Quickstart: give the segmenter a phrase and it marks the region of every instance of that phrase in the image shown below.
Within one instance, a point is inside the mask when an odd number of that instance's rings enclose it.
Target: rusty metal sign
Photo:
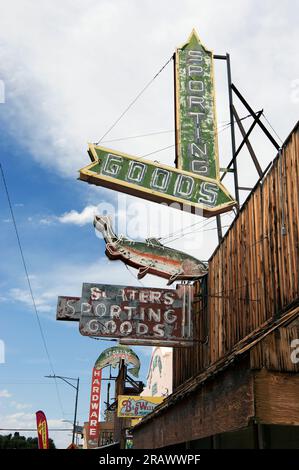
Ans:
[[[81,169],[79,179],[83,181],[159,203],[165,203],[172,207],[207,217],[213,216],[231,210],[237,203],[220,181],[215,99],[214,92],[213,53],[203,46],[194,29],[187,42],[181,47],[176,50],[175,57],[176,158],[173,167],[93,144],[89,144],[88,153],[92,163]]]
[[[117,236],[113,229],[110,216],[95,216],[94,221],[94,227],[102,234],[106,244],[106,248],[105,252],[108,258],[112,260],[120,260],[127,265],[131,266],[138,269],[138,279],[142,279],[146,274],[153,274],[168,279],[167,286],[178,280],[190,280],[202,277],[206,275],[208,271],[208,264],[201,261],[188,254],[161,244],[159,240],[155,238],[146,239],[145,241],[135,241],[121,236]]]
[[[57,319],[79,321],[79,330],[82,335],[87,336],[119,339],[120,344],[175,346],[191,345],[193,338],[193,329],[191,313],[193,296],[193,286],[180,285],[175,289],[166,289],[129,286],[84,283],[80,302],[77,298],[59,297],[57,312]]]
[[[165,203],[174,208],[209,217],[230,210],[236,203],[220,181],[192,172],[157,163],[92,144],[89,144],[89,154],[92,159],[92,163],[80,170],[80,180],[159,203]]]
[[[109,285],[101,286],[90,284],[83,284],[80,324],[79,328],[82,335],[112,338],[118,338],[130,344],[133,339],[133,344],[163,344],[191,340],[191,304],[190,291],[191,287],[182,285],[178,290],[116,286]]]
[[[57,308],[56,318],[57,320],[61,320],[68,321],[66,320],[75,321],[75,320],[79,321],[81,312],[81,298],[79,297],[72,297],[60,296],[58,297]]]
[[[184,170],[214,179],[219,181],[219,164],[217,131],[213,65],[213,53],[203,45],[194,29],[187,42],[176,50],[175,57],[176,119],[176,134],[177,142],[176,149],[177,167]]]

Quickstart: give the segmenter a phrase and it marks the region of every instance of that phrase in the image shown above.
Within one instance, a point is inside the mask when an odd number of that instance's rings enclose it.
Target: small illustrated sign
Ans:
[[[118,409],[117,416],[121,418],[142,418],[150,413],[163,401],[165,397],[158,397],[134,396],[118,395]]]
[[[140,360],[136,353],[131,349],[126,346],[122,345],[118,345],[110,348],[105,349],[100,355],[96,361],[94,367],[96,369],[102,369],[108,366],[115,368],[121,363],[122,359],[128,368],[128,372],[129,372],[136,377],[138,377],[140,368]]]

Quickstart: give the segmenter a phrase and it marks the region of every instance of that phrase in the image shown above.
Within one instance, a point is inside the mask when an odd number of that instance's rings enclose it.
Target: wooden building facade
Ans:
[[[250,194],[230,228],[209,260],[209,273],[203,281],[195,283],[195,296],[193,310],[195,341],[192,347],[174,349],[173,372],[173,393],[152,413],[133,429],[135,448],[153,448],[175,446],[202,448],[250,447],[259,448],[283,446],[299,446],[299,348],[297,356],[294,345],[299,337],[299,129],[298,122],[267,173]]]

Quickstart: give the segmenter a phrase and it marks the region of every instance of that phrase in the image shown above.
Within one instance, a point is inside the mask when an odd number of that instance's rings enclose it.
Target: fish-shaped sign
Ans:
[[[98,370],[110,365],[114,368],[119,366],[121,360],[125,360],[124,361],[126,365],[133,365],[133,367],[127,370],[136,377],[138,377],[140,368],[140,360],[136,353],[130,348],[122,345],[118,345],[110,348],[105,349],[98,358],[95,363],[94,368]]]
[[[141,279],[147,274],[153,274],[168,279],[168,285],[178,280],[190,280],[202,277],[208,273],[208,265],[192,256],[185,253],[168,247],[162,244],[156,238],[150,238],[143,241],[133,241],[122,236],[117,236],[113,230],[110,216],[95,216],[94,221],[94,225],[97,230],[102,233],[106,244],[106,255],[112,260],[120,260],[132,267],[138,269],[138,278]]]

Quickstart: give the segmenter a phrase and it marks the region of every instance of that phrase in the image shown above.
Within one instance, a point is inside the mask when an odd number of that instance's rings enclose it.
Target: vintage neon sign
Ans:
[[[202,45],[194,30],[187,43],[177,50],[175,55],[176,109],[176,167],[165,165],[89,143],[89,153],[92,163],[81,169],[79,179],[86,182],[115,190],[159,203],[166,203],[172,207],[209,217],[232,209],[236,202],[220,182],[217,131],[215,112],[213,68],[213,54]]]
[[[84,283],[79,307],[79,302],[67,297],[58,297],[57,320],[78,321],[80,333],[84,336],[107,338],[118,338],[120,344],[177,346],[187,346],[192,345],[193,337],[193,325],[191,312],[192,308],[193,292],[192,286],[181,285],[174,289],[149,288],[143,287],[112,285]]]
[[[187,42],[176,50],[175,57],[176,117],[176,156],[178,168],[219,181],[218,150],[216,115],[213,61],[213,53],[202,44],[195,30],[193,30]]]

